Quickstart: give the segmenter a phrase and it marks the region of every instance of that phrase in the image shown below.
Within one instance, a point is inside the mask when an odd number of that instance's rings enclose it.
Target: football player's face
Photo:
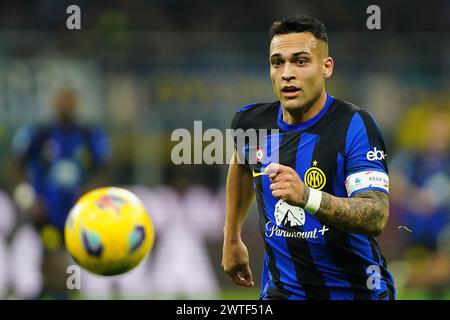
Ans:
[[[77,103],[75,93],[67,89],[64,89],[57,93],[55,100],[55,107],[57,115],[60,119],[65,120],[71,120],[75,114],[76,108]]]
[[[282,106],[288,110],[292,110],[313,104],[318,99],[325,88],[325,79],[331,76],[333,65],[333,61],[328,55],[326,43],[314,37],[314,35],[308,32],[293,33],[274,36],[271,42],[269,58],[270,68],[270,72],[273,88],[276,95],[281,102]]]

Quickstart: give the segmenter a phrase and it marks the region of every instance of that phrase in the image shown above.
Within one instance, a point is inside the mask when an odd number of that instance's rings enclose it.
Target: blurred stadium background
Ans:
[[[381,30],[369,31],[366,27],[368,1],[327,1],[281,0],[275,1],[235,0],[195,1],[168,0],[95,2],[91,1],[28,0],[24,1],[2,1],[0,5],[0,267],[0,297],[7,299],[28,299],[37,297],[42,287],[41,260],[41,242],[25,214],[20,213],[12,196],[15,186],[11,174],[13,137],[19,128],[28,124],[48,121],[52,116],[52,105],[55,92],[63,86],[75,89],[78,94],[80,122],[101,125],[110,137],[112,154],[107,170],[107,183],[129,187],[143,199],[155,223],[157,234],[156,246],[145,263],[127,275],[106,280],[83,274],[82,288],[73,298],[210,298],[257,299],[259,290],[235,287],[221,269],[222,230],[224,218],[224,189],[227,165],[202,165],[176,166],[171,163],[171,132],[178,127],[193,130],[193,120],[203,120],[203,128],[227,129],[235,111],[241,106],[257,101],[273,101],[273,97],[268,70],[268,28],[272,21],[296,13],[306,13],[318,18],[328,26],[331,52],[336,64],[334,75],[327,85],[330,93],[364,107],[377,119],[387,143],[391,178],[391,215],[387,228],[379,241],[395,277],[399,299],[450,299],[450,179],[449,174],[450,116],[450,2],[446,0],[427,1],[390,1],[376,2],[381,8]],[[244,231],[244,239],[249,248],[254,275],[259,281],[262,262],[262,242],[258,231],[255,208],[251,209]],[[69,31],[66,27],[66,7],[77,3],[81,9],[82,30]]]

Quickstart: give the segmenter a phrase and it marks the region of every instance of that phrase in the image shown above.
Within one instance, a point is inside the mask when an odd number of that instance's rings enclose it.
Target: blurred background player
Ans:
[[[409,232],[404,232],[405,248],[403,255],[408,267],[406,284],[410,289],[426,288],[431,298],[445,298],[450,282],[450,252],[449,248],[450,230],[450,117],[448,111],[434,108],[426,108],[427,120],[421,123],[423,138],[423,150],[400,150],[393,159],[391,163],[394,184],[392,201],[396,207],[398,223],[408,228]]]
[[[79,196],[95,186],[99,186],[104,178],[102,174],[110,154],[108,138],[100,128],[84,126],[78,123],[76,114],[78,102],[76,93],[72,88],[64,87],[57,91],[54,98],[54,119],[47,123],[30,125],[20,128],[14,137],[13,141],[14,167],[15,165],[14,178],[17,186],[14,193],[14,197],[19,208],[23,212],[39,233],[43,248],[42,270],[43,274],[43,291],[40,298],[66,298],[66,282],[67,278],[66,269],[68,262],[64,246],[64,226],[67,215]]]

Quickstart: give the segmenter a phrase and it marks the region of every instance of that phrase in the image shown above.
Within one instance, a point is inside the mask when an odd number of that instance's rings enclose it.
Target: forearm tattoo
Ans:
[[[342,198],[333,196],[325,192],[322,192],[322,199],[320,207],[316,215],[324,224],[327,224],[343,231],[362,234],[373,237],[379,236],[386,225],[389,213],[389,198],[385,193],[378,191],[366,191],[358,194],[354,197],[350,198]],[[309,187],[306,187],[304,196],[307,200],[309,196]]]

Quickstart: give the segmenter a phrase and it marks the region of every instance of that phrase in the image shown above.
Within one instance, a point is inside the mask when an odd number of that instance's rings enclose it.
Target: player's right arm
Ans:
[[[248,287],[254,286],[252,274],[249,264],[249,256],[247,248],[241,238],[241,232],[243,223],[254,197],[254,191],[252,186],[253,180],[251,171],[244,165],[237,162],[237,153],[234,151],[230,164],[227,178],[226,191],[226,217],[224,229],[224,238],[223,249],[222,266],[224,270],[232,279],[236,284]]]

